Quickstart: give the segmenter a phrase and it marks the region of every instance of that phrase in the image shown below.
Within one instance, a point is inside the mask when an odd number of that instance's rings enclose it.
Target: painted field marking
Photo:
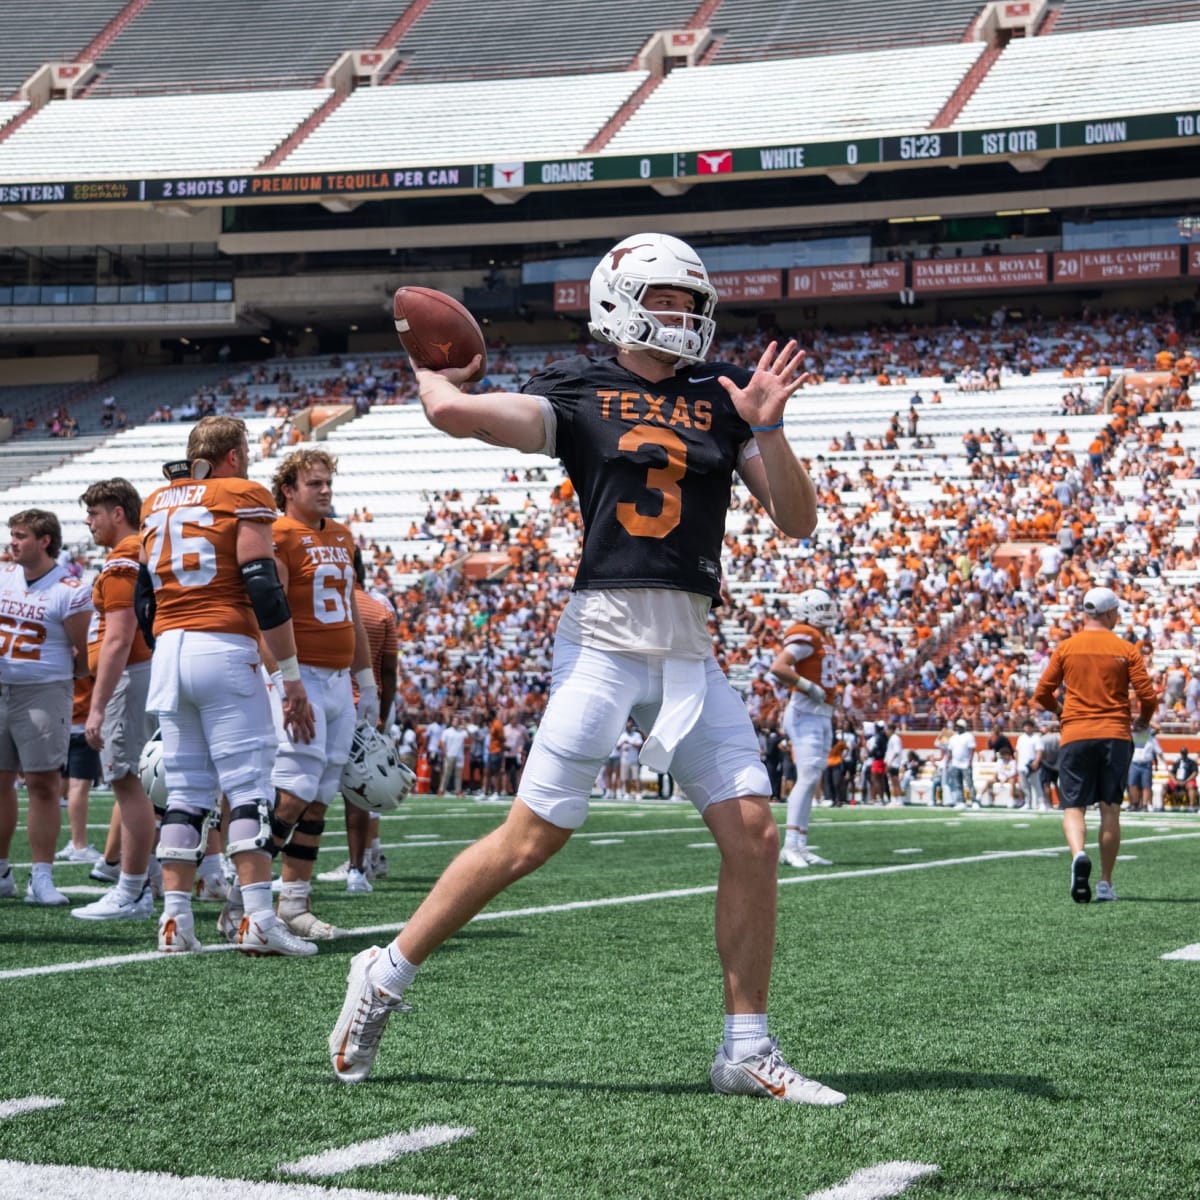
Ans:
[[[858,879],[932,869],[1024,858],[1055,857],[1067,853],[1065,845],[1012,851],[995,851],[946,859],[908,862],[888,866],[797,874],[778,880],[779,887],[832,881]],[[476,915],[469,924],[654,902],[716,894],[717,886],[713,884],[692,887],[507,910],[485,911]],[[21,978],[165,959],[185,959],[191,956],[162,954],[155,951],[0,971],[0,980]],[[339,932],[335,940],[376,935],[393,935],[405,927],[405,922],[360,927]],[[1198,831],[1127,839],[1125,844],[1200,839]],[[237,950],[231,943],[204,945],[203,952],[208,953]]]
[[[58,1107],[65,1104],[65,1099],[59,1098],[36,1096],[28,1097],[0,1102],[0,1120],[6,1119],[32,1112]]]
[[[594,838],[589,844],[599,846],[622,845],[625,839],[621,838]]]
[[[428,1125],[403,1133],[397,1133],[314,1154],[291,1163],[279,1165],[275,1170],[286,1174],[319,1177],[340,1174],[360,1167],[381,1165],[404,1155],[447,1144],[475,1135],[472,1127]]]
[[[1164,960],[1183,961],[1200,961],[1200,943],[1196,943],[1184,947],[1178,950],[1164,954],[1160,957]]]
[[[857,1170],[844,1181],[834,1187],[811,1194],[807,1200],[882,1200],[902,1194],[912,1184],[924,1177],[937,1173],[939,1169],[938,1165],[904,1161],[895,1161]]]
[[[894,849],[893,853],[899,855],[906,855],[919,854],[924,852],[922,848],[909,847],[907,848],[900,848]]]
[[[0,1200],[28,1200],[32,1197],[52,1197],[56,1200],[152,1200],[156,1197],[173,1196],[188,1200],[228,1200],[232,1195],[241,1200],[436,1200],[425,1194],[383,1192],[341,1188],[333,1188],[301,1183],[259,1182],[203,1176],[180,1177],[166,1173],[116,1170],[89,1167],[45,1165],[0,1159]]]
[[[695,849],[716,849],[716,844],[713,840],[702,842],[695,842],[686,844],[686,848]]]

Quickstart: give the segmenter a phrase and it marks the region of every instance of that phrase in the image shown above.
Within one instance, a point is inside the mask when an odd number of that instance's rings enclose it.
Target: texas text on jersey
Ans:
[[[63,623],[68,618],[92,610],[91,595],[78,579],[70,577],[64,567],[57,565],[34,581],[27,582],[23,568],[14,562],[0,566],[0,682],[7,684],[41,683],[71,679],[74,673],[72,646]]]
[[[88,664],[90,673],[95,676],[105,629],[105,614],[118,609],[133,607],[139,562],[140,538],[135,534],[129,534],[118,542],[110,551],[93,585],[92,596],[95,609],[88,633]],[[150,660],[152,652],[139,628],[135,630],[126,665],[133,665]]]
[[[752,433],[716,377],[723,374],[744,387],[751,373],[739,367],[707,362],[657,384],[648,382],[612,360],[576,356],[552,364],[526,384],[524,391],[546,397],[557,419],[552,453],[561,459],[580,498],[586,532],[575,590],[642,587],[682,590],[719,599],[721,541],[731,490],[731,476]]]
[[[817,712],[834,704],[836,697],[836,680],[837,662],[835,657],[827,653],[828,647],[825,634],[814,626],[799,622],[790,626],[784,634],[783,643],[794,663],[794,669],[799,676],[823,687],[825,694],[825,706],[799,691],[792,693],[791,701],[799,710]]]
[[[141,538],[155,590],[156,609],[154,635],[176,628],[237,634],[257,639],[258,627],[236,556],[238,521],[271,523],[276,515],[272,497],[262,485],[236,476],[169,484],[151,494],[143,504]]]
[[[304,664],[343,670],[352,666],[355,642],[352,598],[355,584],[352,535],[346,527],[326,517],[318,530],[294,517],[282,516],[276,520],[272,532],[276,556],[288,572],[287,594],[294,624],[298,658]]]

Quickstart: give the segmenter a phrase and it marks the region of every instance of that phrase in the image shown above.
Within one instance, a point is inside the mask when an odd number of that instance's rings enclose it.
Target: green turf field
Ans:
[[[553,863],[511,889],[428,963],[408,995],[415,1012],[392,1020],[370,1081],[349,1087],[334,1083],[324,1043],[342,999],[349,956],[391,935],[453,854],[503,819],[504,806],[418,796],[382,826],[391,871],[370,896],[347,897],[339,884],[316,884],[313,910],[353,933],[308,960],[248,960],[228,950],[170,959],[154,955],[154,923],[85,923],[14,900],[0,901],[0,1197],[250,1197],[272,1199],[397,1195],[496,1200],[653,1197],[860,1200],[897,1194],[951,1200],[1132,1200],[1200,1196],[1199,962],[1161,957],[1200,941],[1200,823],[1186,816],[1127,817],[1116,904],[1073,905],[1058,819],[1014,813],[872,808],[816,811],[811,840],[836,866],[799,872],[784,868],[770,1024],[792,1064],[851,1097],[841,1109],[811,1109],[711,1093],[706,1074],[722,1032],[720,979],[711,934],[717,851],[687,804],[602,805]],[[345,857],[341,820],[333,815],[319,871]],[[216,947],[216,905],[197,906],[200,938]],[[57,884],[87,888],[86,866],[56,866]],[[28,853],[19,837],[12,858],[23,891]],[[281,1169],[338,1149],[302,1175]],[[893,1163],[891,1184],[857,1172]],[[104,823],[108,802],[95,798],[90,820]]]

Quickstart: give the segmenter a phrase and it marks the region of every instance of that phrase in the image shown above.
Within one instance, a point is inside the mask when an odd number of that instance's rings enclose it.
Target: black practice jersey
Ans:
[[[679,370],[674,377],[653,384],[621,366],[615,358],[597,359],[577,355],[554,363],[526,383],[524,391],[546,397],[557,415],[556,450],[579,497],[584,524],[582,555],[574,586],[576,590],[648,587],[676,589],[719,599],[720,558],[734,471],[741,446],[753,436],[716,377],[722,374],[744,387],[753,372],[730,364],[703,363]]]

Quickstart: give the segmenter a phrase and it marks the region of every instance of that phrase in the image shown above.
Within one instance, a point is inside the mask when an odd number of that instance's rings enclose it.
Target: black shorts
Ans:
[[[1114,738],[1074,740],[1060,747],[1059,758],[1061,808],[1085,808],[1094,803],[1121,805],[1123,798],[1133,752],[1132,740]]]
[[[1059,786],[1060,774],[1058,767],[1048,767],[1044,766],[1039,768],[1039,781],[1043,789],[1053,786]]]
[[[67,763],[65,769],[66,777],[72,779],[83,779],[93,783],[101,778],[101,767],[99,751],[92,749],[88,744],[83,733],[72,733],[70,737]]]

